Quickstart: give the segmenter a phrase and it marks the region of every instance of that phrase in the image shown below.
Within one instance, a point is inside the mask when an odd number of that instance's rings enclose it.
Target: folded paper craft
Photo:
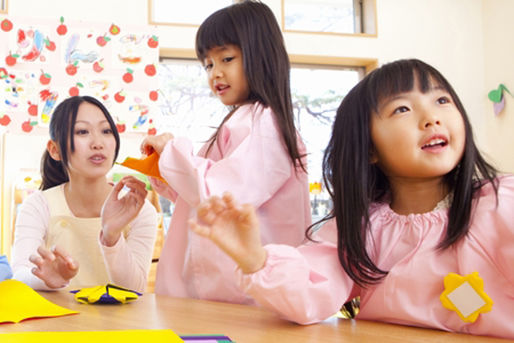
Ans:
[[[136,300],[142,294],[135,291],[111,284],[107,284],[83,289],[70,291],[70,292],[75,294],[75,298],[79,303],[93,304],[97,303],[102,304],[124,304]]]
[[[78,343],[103,342],[116,343],[149,342],[156,343],[160,342],[165,343],[174,343],[183,342],[183,340],[171,330],[115,330],[111,331],[88,331],[66,332],[32,332],[14,333],[0,334],[0,339],[2,343],[39,343],[43,342],[62,343],[67,343],[71,342]]]
[[[131,169],[138,171],[145,175],[157,178],[164,181],[160,173],[158,165],[159,156],[155,151],[143,159],[138,159],[130,157],[127,157],[120,165],[124,166]]]
[[[19,281],[15,280],[5,280],[0,283],[0,323],[18,323],[23,320],[31,318],[41,318],[62,316],[79,313],[57,305],[49,301],[40,295],[30,287]],[[5,342],[3,338],[0,341]]]

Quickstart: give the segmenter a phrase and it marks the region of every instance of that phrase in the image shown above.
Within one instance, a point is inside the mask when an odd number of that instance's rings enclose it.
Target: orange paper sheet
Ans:
[[[183,340],[171,330],[123,330],[121,331],[88,331],[66,332],[32,332],[18,333],[0,334],[0,341],[3,343],[40,343],[44,342],[59,343],[83,343],[98,342],[121,343],[138,343],[143,342],[162,343],[174,343],[183,342]]]
[[[140,172],[148,176],[158,178],[164,181],[160,174],[158,165],[159,157],[157,153],[153,152],[144,159],[139,159],[128,157],[120,164],[126,167]]]
[[[31,318],[40,318],[61,316],[79,313],[57,305],[49,301],[40,295],[30,287],[19,281],[15,280],[5,280],[0,283],[0,323],[18,323],[23,320]],[[4,342],[3,338],[0,338],[0,342]]]

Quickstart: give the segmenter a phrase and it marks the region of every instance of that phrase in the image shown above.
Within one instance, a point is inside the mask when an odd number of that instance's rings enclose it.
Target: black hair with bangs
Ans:
[[[273,13],[268,6],[258,1],[247,0],[239,2],[219,10],[210,15],[199,27],[196,37],[196,53],[198,58],[202,63],[210,49],[226,45],[236,45],[241,49],[243,58],[243,65],[250,92],[248,102],[259,102],[272,109],[291,160],[295,166],[300,166],[305,172],[305,167],[298,149],[296,128],[295,128],[290,88],[290,63],[280,28]],[[233,109],[224,119],[210,140],[209,152],[217,137],[219,129],[232,114]]]
[[[55,109],[51,117],[49,131],[50,139],[58,144],[61,161],[54,160],[46,149],[42,157],[40,170],[42,178],[40,189],[45,190],[69,181],[67,169],[69,158],[69,153],[75,152],[74,137],[74,129],[80,105],[84,103],[89,103],[96,106],[102,111],[112,130],[116,143],[114,162],[118,155],[120,147],[120,137],[113,119],[108,111],[102,103],[95,98],[88,96],[73,96],[61,102]],[[70,145],[68,150],[68,141]]]
[[[482,157],[475,144],[471,127],[467,114],[459,98],[453,88],[439,71],[416,58],[388,63],[373,71],[362,80],[346,95],[338,109],[333,126],[332,135],[324,155],[323,164],[323,178],[333,202],[333,210],[323,221],[335,218],[338,232],[338,255],[343,268],[356,283],[362,286],[379,282],[387,273],[376,266],[366,251],[366,240],[370,229],[369,216],[370,204],[383,201],[390,190],[389,180],[376,164],[369,161],[373,147],[370,130],[371,116],[376,114],[380,101],[400,93],[410,91],[418,85],[423,93],[435,87],[440,87],[447,91],[462,116],[465,128],[465,145],[463,155],[460,162],[454,169],[444,176],[444,180],[453,196],[448,214],[449,218],[445,237],[439,244],[439,249],[449,248],[467,234],[469,227],[473,200],[482,186],[489,181],[497,192],[496,170]],[[307,230],[308,237],[312,237],[314,225]]]

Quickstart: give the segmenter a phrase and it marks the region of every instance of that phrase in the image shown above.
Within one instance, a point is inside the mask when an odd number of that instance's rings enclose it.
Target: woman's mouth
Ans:
[[[106,159],[106,157],[104,155],[100,154],[95,154],[89,158],[90,161],[95,164],[99,164],[103,163]]]

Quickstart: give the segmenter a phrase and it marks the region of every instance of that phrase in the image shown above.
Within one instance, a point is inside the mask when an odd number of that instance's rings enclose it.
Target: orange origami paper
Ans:
[[[148,176],[154,177],[164,181],[159,171],[158,162],[159,160],[159,156],[155,151],[143,159],[139,159],[128,157],[120,164],[126,167],[140,172]]]
[[[21,282],[16,280],[5,280],[0,283],[0,323],[18,323],[23,320],[31,318],[40,318],[61,316],[78,313],[77,311],[73,311],[54,304],[38,294],[38,293],[28,286]]]

